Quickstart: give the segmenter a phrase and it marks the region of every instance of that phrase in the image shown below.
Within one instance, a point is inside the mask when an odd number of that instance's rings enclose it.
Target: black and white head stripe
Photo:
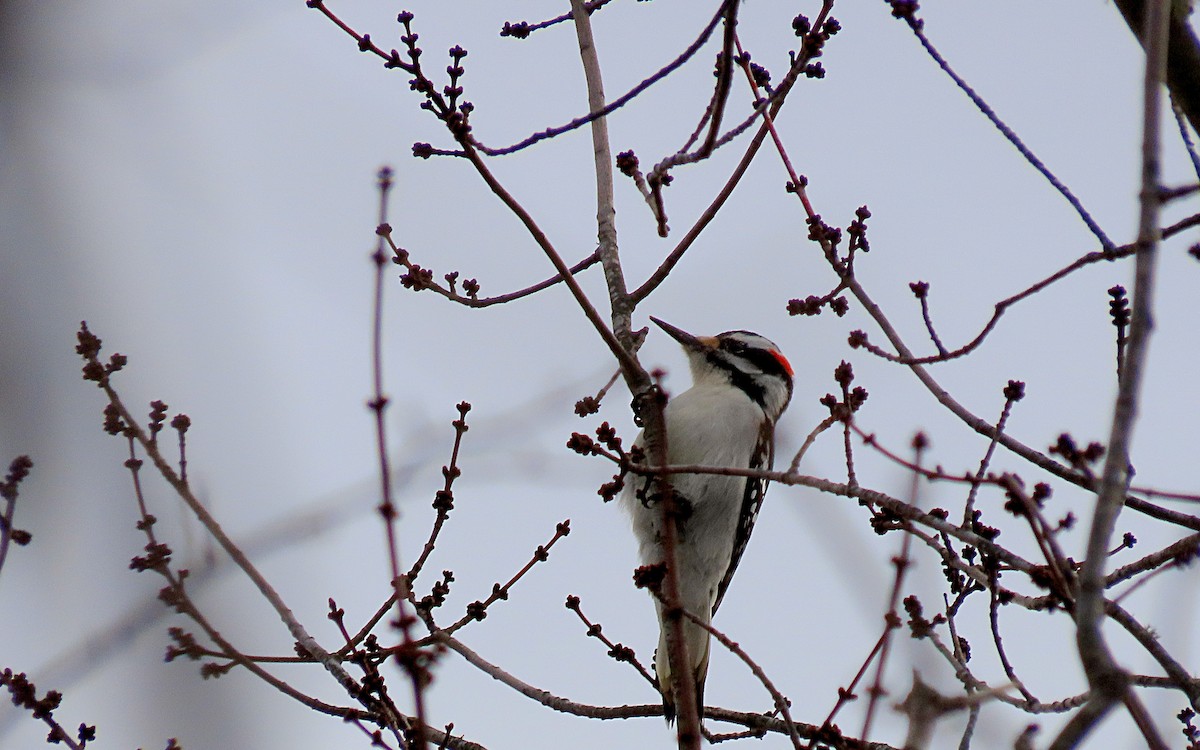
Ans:
[[[793,374],[793,368],[774,343],[759,334],[742,330],[723,332],[716,337],[720,343],[719,350],[733,355],[757,367],[759,372],[779,377],[791,383]]]
[[[748,331],[736,330],[719,334],[716,338],[719,346],[706,352],[706,358],[713,366],[728,372],[732,383],[741,389],[767,411],[773,411],[767,397],[773,381],[782,383],[787,391],[778,407],[780,411],[790,399],[793,388],[793,371],[791,365],[773,342],[758,334]],[[771,414],[772,418],[777,418],[779,414]]]
[[[773,342],[758,334],[743,330],[728,331],[715,337],[698,337],[652,316],[654,322],[689,351],[693,362],[702,361],[713,371],[724,374],[733,386],[739,389],[760,406],[771,422],[779,417],[789,403],[793,387],[791,365]]]

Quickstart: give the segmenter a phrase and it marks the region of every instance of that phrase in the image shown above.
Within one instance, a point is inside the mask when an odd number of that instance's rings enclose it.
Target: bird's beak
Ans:
[[[716,337],[697,337],[651,315],[650,319],[663,330],[687,349],[698,350],[713,349],[717,348],[719,343]]]

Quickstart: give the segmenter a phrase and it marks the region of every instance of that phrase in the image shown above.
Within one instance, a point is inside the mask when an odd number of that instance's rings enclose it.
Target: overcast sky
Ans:
[[[79,379],[73,336],[81,320],[132,363],[116,382],[133,406],[161,398],[188,415],[192,483],[326,648],[339,645],[324,611],[331,596],[360,624],[388,594],[383,534],[376,520],[368,345],[376,170],[386,163],[397,169],[390,221],[416,263],[478,279],[486,296],[546,278],[553,268],[462,160],[411,158],[412,142],[451,143],[406,84],[301,0],[178,2],[8,0],[0,14],[0,461],[28,452],[36,463],[17,508],[17,525],[34,533],[32,546],[13,550],[0,578],[0,662],[66,694],[59,720],[99,725],[99,747],[160,747],[173,735],[187,748],[367,746],[355,728],[312,713],[243,673],[203,682],[191,663],[162,664],[167,618],[94,661],[71,656],[88,637],[124,620],[160,588],[160,579],[126,569],[142,547],[121,444],[100,431],[102,395]],[[426,575],[453,568],[456,580],[444,621],[509,577],[566,517],[575,531],[483,621],[462,632],[465,643],[527,682],[577,701],[606,705],[655,702],[654,692],[589,638],[562,600],[574,593],[607,633],[649,659],[658,633],[649,599],[630,584],[635,549],[625,517],[594,494],[612,470],[564,449],[565,439],[608,418],[632,440],[627,392],[616,388],[600,416],[578,420],[572,403],[603,385],[614,364],[564,290],[476,312],[402,288],[390,276],[385,322],[390,420],[401,473],[402,551],[409,560],[427,532],[459,400],[473,403],[454,515]],[[940,335],[952,347],[973,338],[999,301],[1098,246],[1077,215],[940,72],[883,2],[840,2],[833,11],[844,27],[824,56],[825,79],[800,81],[780,119],[781,133],[822,217],[843,228],[868,204],[872,250],[856,271],[912,345],[931,353],[908,282],[927,280]],[[785,457],[820,419],[835,365],[847,358],[871,396],[860,422],[896,449],[925,429],[936,461],[955,471],[975,467],[987,443],[937,406],[909,373],[845,346],[856,327],[883,341],[857,306],[846,317],[788,318],[786,300],[826,292],[837,283],[812,244],[777,157],[765,148],[727,206],[662,288],[639,309],[699,334],[751,328],[778,342],[797,369],[795,398],[779,429]],[[1118,244],[1136,237],[1141,60],[1139,48],[1110,2],[927,2],[921,8],[932,41],[1073,191]],[[818,724],[879,635],[898,537],[876,538],[855,502],[776,486],[716,623],[743,644],[793,700],[793,717]],[[1044,449],[1064,430],[1083,440],[1107,440],[1116,365],[1105,289],[1133,282],[1129,262],[1090,267],[1012,311],[972,357],[935,368],[935,376],[971,411],[995,420],[1010,377],[1029,384],[1009,427],[1025,444]],[[427,69],[440,72],[454,43],[469,49],[464,82],[479,139],[500,146],[584,113],[587,102],[573,29],[565,24],[521,42],[497,36],[503,20],[539,20],[565,12],[566,2],[441,2],[411,2]],[[1165,245],[1143,418],[1133,452],[1139,482],[1187,492],[1198,488],[1195,303],[1200,267],[1185,254],[1195,230]],[[447,654],[430,697],[432,721],[489,747],[617,747],[669,741],[660,719],[596,722],[552,713]],[[596,238],[590,135],[583,129],[492,165],[571,263],[589,254]],[[593,19],[609,97],[617,96],[676,56],[708,19],[690,2],[618,0]],[[664,241],[631,182],[617,181],[618,232],[628,277],[640,284],[715,193],[742,149],[740,141],[706,164],[677,170],[667,198],[673,233]],[[708,100],[714,46],[611,120],[613,150],[634,149],[646,167],[681,146]],[[1008,651],[1039,698],[1054,701],[1083,689],[1066,617],[1012,613]],[[238,575],[223,574],[197,593],[222,632],[253,653],[287,653],[288,633]],[[1196,667],[1194,570],[1130,599],[1192,669]],[[796,11],[815,15],[820,4],[749,1],[742,8],[738,34],[756,61],[783,75]],[[744,710],[767,710],[771,700],[731,655],[714,652],[708,702]],[[949,691],[954,678],[926,647],[900,638],[886,682],[895,698],[907,692],[912,668]],[[203,559],[208,545],[161,484],[151,482],[151,500],[180,559]],[[399,46],[394,3],[343,0],[329,6],[385,47]],[[1008,747],[1029,717],[989,706],[975,747]],[[667,369],[670,392],[688,387],[682,355],[667,337],[652,333],[642,361]],[[35,747],[45,729],[5,704],[0,711],[0,745]],[[862,483],[903,497],[904,473],[860,449]],[[1163,156],[1167,185],[1197,179],[1169,119]],[[844,480],[839,438],[826,435],[803,471]],[[910,586],[937,607],[939,562],[923,550]],[[345,700],[317,668],[278,671],[334,703]],[[1169,737],[1183,699],[1167,693],[1148,696]],[[924,501],[961,507],[960,489],[933,485]],[[1065,510],[1086,514],[1089,499],[1058,486]],[[901,743],[903,725],[887,717],[873,738]],[[730,117],[744,117],[749,96],[735,79]],[[1150,544],[1175,537],[1122,519]],[[1140,652],[1124,650],[1129,668],[1158,674]],[[1086,530],[1065,537],[1066,552],[1080,558]],[[590,270],[584,288],[604,301],[599,270]],[[1168,222],[1196,211],[1196,200],[1167,210]],[[942,741],[956,743],[962,717],[947,721]],[[861,724],[861,705],[842,715],[848,733]],[[1025,470],[1019,458],[1001,453],[997,469]],[[979,671],[999,684],[1004,674],[990,662]],[[972,632],[985,659],[988,631]]]

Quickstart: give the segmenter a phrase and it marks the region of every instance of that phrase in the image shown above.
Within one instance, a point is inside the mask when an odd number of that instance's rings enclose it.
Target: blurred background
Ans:
[[[102,393],[80,379],[73,338],[81,320],[131,363],[116,382],[131,408],[159,398],[193,418],[188,447],[193,486],[327,649],[340,645],[326,608],[332,596],[357,628],[388,595],[386,548],[377,516],[369,348],[377,168],[397,170],[389,220],[417,264],[479,280],[486,297],[549,277],[550,264],[464,161],[411,158],[412,142],[450,143],[406,83],[302,1],[4,0],[0,19],[0,461],[27,452],[36,464],[18,502],[16,525],[34,533],[31,546],[12,550],[0,580],[0,663],[67,697],[56,715],[64,725],[97,724],[99,747],[161,747],[173,736],[186,748],[367,746],[358,729],[308,710],[240,671],[206,682],[191,662],[162,663],[168,625],[188,626],[153,600],[161,579],[127,570],[142,547],[122,444],[101,432]],[[476,312],[402,289],[390,275],[385,317],[389,418],[400,481],[402,552],[409,561],[427,535],[459,401],[472,402],[454,511],[422,584],[451,568],[456,579],[443,621],[509,578],[567,517],[574,531],[462,640],[521,679],[574,701],[610,705],[657,700],[632,670],[609,659],[562,602],[571,593],[608,634],[648,660],[658,636],[649,599],[630,584],[636,555],[625,517],[594,494],[612,470],[564,449],[566,438],[608,419],[632,440],[627,391],[616,387],[599,415],[580,421],[572,404],[603,385],[615,364],[564,289]],[[932,353],[908,282],[926,280],[940,336],[952,348],[975,336],[998,302],[1098,246],[1075,213],[966,100],[883,3],[840,2],[833,11],[844,28],[826,47],[824,80],[801,80],[778,125],[821,216],[843,228],[868,204],[871,253],[858,259],[858,275],[917,351]],[[932,439],[932,460],[955,472],[976,468],[987,443],[942,409],[908,372],[845,346],[851,329],[881,337],[856,305],[846,317],[788,318],[786,300],[825,293],[837,283],[812,243],[776,155],[765,148],[721,214],[663,286],[638,309],[700,334],[751,328],[778,342],[796,367],[796,395],[780,426],[784,458],[826,413],[818,403],[844,358],[870,393],[860,424],[898,451],[921,429]],[[932,41],[1088,208],[1117,244],[1136,237],[1142,61],[1139,46],[1109,2],[925,2],[920,11]],[[792,700],[796,719],[819,724],[880,633],[899,537],[876,538],[857,503],[797,488],[774,488],[716,624],[739,641]],[[1009,432],[1040,450],[1068,430],[1081,442],[1107,440],[1116,368],[1106,289],[1132,282],[1131,263],[1092,265],[1013,310],[973,356],[933,368],[939,382],[984,420],[997,418],[1009,378],[1028,383]],[[441,73],[449,46],[467,48],[465,85],[478,138],[499,147],[587,111],[574,31],[567,23],[520,41],[498,36],[502,22],[556,17],[567,3],[343,1],[329,7],[384,47],[400,46],[396,11],[413,10],[427,69]],[[1187,492],[1198,489],[1195,302],[1200,268],[1185,252],[1195,229],[1163,246],[1156,327],[1134,455],[1139,483]],[[548,711],[448,654],[437,665],[430,719],[487,747],[669,745],[661,719],[593,722]],[[592,251],[596,237],[590,132],[582,129],[491,164],[571,264]],[[289,653],[290,636],[243,578],[231,571],[161,482],[148,482],[149,500],[180,560],[200,571],[193,592],[222,632],[249,653]],[[608,96],[613,99],[678,55],[709,18],[688,2],[614,3],[593,18]],[[653,270],[715,193],[744,148],[744,139],[704,164],[678,169],[666,199],[673,232],[665,241],[629,180],[617,181],[618,227],[627,276],[636,284]],[[713,41],[693,62],[610,119],[613,150],[636,150],[645,169],[684,143],[711,93]],[[1041,700],[1058,700],[1084,689],[1067,617],[1005,611],[1006,645],[1018,672]],[[1126,601],[1187,666],[1197,668],[1195,570],[1166,575]],[[820,3],[745,3],[738,32],[756,62],[783,76],[796,12],[816,16]],[[716,650],[706,692],[710,704],[765,712],[771,700],[735,658]],[[948,692],[957,684],[934,652],[900,634],[885,683],[895,701],[907,693],[913,669]],[[1008,747],[1031,718],[1001,705],[985,707],[975,747]],[[4,702],[0,709],[0,746],[39,747],[46,728]],[[902,470],[859,448],[861,483],[904,498],[910,480]],[[652,331],[642,361],[666,369],[669,392],[688,387],[682,355],[668,338]],[[803,472],[844,480],[840,435],[828,433],[804,461]],[[1166,185],[1197,180],[1170,118],[1163,137]],[[921,549],[907,587],[937,611],[940,563]],[[277,674],[335,704],[346,701],[319,667],[279,667]],[[1123,514],[1118,527],[1144,541],[1122,564],[1183,534]],[[985,626],[971,632],[981,677],[1003,684]],[[1178,693],[1147,695],[1164,734],[1177,738]],[[1060,484],[1048,515],[1089,515],[1089,498]],[[922,503],[962,508],[962,487],[924,485]],[[1114,631],[1124,665],[1146,674],[1159,669]],[[900,744],[904,722],[886,710],[872,738]],[[1107,721],[1106,745],[1134,737],[1121,716]],[[729,123],[742,118],[750,98],[735,78]],[[1034,560],[1034,543],[1014,524],[1007,543]],[[957,744],[965,716],[945,720],[938,742]],[[1062,538],[1068,554],[1081,557],[1087,524]],[[839,721],[849,734],[861,726],[863,705],[850,706]],[[595,300],[606,299],[598,268],[582,275]],[[1167,209],[1167,224],[1196,211],[1195,199]],[[995,468],[1026,471],[1023,461],[1000,451]],[[1004,499],[986,491],[980,506],[995,518]]]

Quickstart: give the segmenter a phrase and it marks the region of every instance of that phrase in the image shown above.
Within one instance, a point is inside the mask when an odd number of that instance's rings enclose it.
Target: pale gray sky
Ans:
[[[376,168],[389,163],[398,170],[390,221],[417,263],[479,279],[486,296],[546,278],[552,268],[463,161],[411,159],[412,142],[450,143],[406,85],[300,0],[257,3],[10,0],[0,5],[0,348],[0,461],[28,452],[37,464],[16,513],[34,544],[12,552],[0,580],[0,661],[67,695],[58,718],[99,725],[99,747],[157,747],[175,735],[186,748],[366,746],[356,729],[304,709],[242,673],[203,683],[191,664],[161,665],[167,622],[155,625],[79,681],[45,682],[57,659],[158,590],[159,579],[126,570],[141,546],[120,443],[100,432],[101,395],[79,379],[73,335],[81,318],[132,366],[117,381],[131,405],[161,398],[193,418],[189,447],[193,480],[236,540],[318,507],[341,508],[329,532],[258,558],[294,610],[329,648],[337,638],[324,616],[330,595],[360,623],[388,593],[382,532],[373,515],[368,343]],[[512,575],[568,516],[575,531],[490,616],[462,633],[465,643],[526,681],[577,701],[607,704],[654,702],[654,692],[587,637],[562,600],[577,593],[589,615],[648,660],[657,636],[650,602],[629,583],[635,550],[623,516],[594,493],[612,471],[562,448],[567,437],[610,418],[632,440],[626,393],[616,389],[599,418],[574,417],[573,400],[600,387],[613,365],[564,290],[477,312],[402,290],[392,277],[385,324],[394,439],[414,471],[402,488],[403,550],[412,555],[427,531],[458,400],[473,402],[454,515],[426,575],[451,567],[457,578],[444,620]],[[969,104],[882,3],[840,2],[833,12],[845,28],[827,47],[825,80],[800,82],[780,120],[781,133],[821,215],[842,227],[867,203],[872,251],[856,270],[913,345],[929,351],[908,281],[927,280],[941,336],[952,347],[974,336],[998,301],[1097,247],[1074,213]],[[788,318],[786,300],[828,291],[836,282],[812,245],[777,158],[765,149],[721,215],[661,289],[639,310],[700,333],[752,328],[779,342],[797,369],[796,397],[781,426],[786,455],[821,417],[834,366],[847,358],[871,395],[861,423],[897,449],[926,429],[937,461],[956,471],[976,465],[986,443],[940,409],[910,374],[845,346],[847,332],[860,327],[883,340],[856,306],[848,317]],[[1136,233],[1141,53],[1111,3],[927,2],[921,5],[930,38],[1122,244]],[[759,659],[793,701],[796,719],[819,723],[878,635],[898,538],[877,539],[854,502],[777,486],[716,623]],[[1115,368],[1105,289],[1132,279],[1128,263],[1092,267],[1011,312],[972,358],[934,368],[940,382],[985,420],[997,416],[1008,378],[1029,383],[1009,427],[1026,444],[1044,448],[1066,429],[1082,440],[1106,440]],[[465,84],[479,138],[497,146],[582,114],[586,101],[573,30],[565,25],[522,42],[497,37],[503,20],[539,20],[565,11],[566,3],[412,2],[427,67],[440,72],[454,43],[468,48]],[[1196,490],[1196,263],[1183,252],[1195,231],[1163,251],[1159,316],[1134,458],[1142,481],[1169,489]],[[594,722],[549,712],[447,654],[430,697],[432,720],[491,748],[640,746],[669,740],[660,720]],[[571,263],[592,251],[596,232],[590,137],[584,129],[492,165]],[[622,1],[594,17],[608,95],[618,95],[675,56],[704,24],[690,3]],[[614,150],[634,149],[647,166],[680,146],[707,101],[713,47],[611,121]],[[667,194],[673,234],[662,241],[631,182],[618,180],[618,231],[628,276],[640,282],[717,190],[740,146],[701,166],[679,169]],[[1011,615],[1010,654],[1039,697],[1053,701],[1082,689],[1065,617]],[[236,575],[226,575],[199,595],[225,633],[255,652],[287,652],[288,634]],[[1130,600],[1194,668],[1196,581],[1188,571]],[[796,11],[815,15],[819,4],[756,1],[744,5],[738,32],[756,60],[782,75]],[[770,699],[732,656],[714,653],[708,702],[765,711]],[[329,6],[385,46],[399,46],[394,3],[344,1]],[[901,638],[888,673],[893,696],[906,692],[913,665],[943,687],[953,679],[929,652]],[[204,541],[157,482],[150,496],[181,557],[203,553]],[[1028,717],[989,706],[975,747],[1008,747]],[[0,710],[0,745],[36,747],[45,730],[7,705]],[[652,334],[643,361],[669,369],[668,389],[687,387],[682,357],[668,338]],[[905,474],[860,450],[859,475],[865,485],[903,494]],[[813,452],[805,471],[843,479],[839,440],[831,434]],[[1196,180],[1171,125],[1165,138],[1168,184]],[[911,583],[935,607],[939,563],[922,552]],[[317,668],[279,672],[336,703],[340,694]],[[1181,698],[1150,703],[1172,737]],[[926,501],[962,506],[958,489],[935,486]],[[903,725],[885,716],[875,738],[899,743]],[[1062,504],[1086,513],[1089,499],[1060,486]],[[861,724],[861,705],[842,714],[847,732]],[[741,116],[749,97],[737,84],[730,105]],[[1081,555],[1083,530],[1065,539],[1068,554]],[[1001,454],[997,469],[1024,469],[1019,459]],[[955,742],[962,719],[953,719],[942,739]],[[1171,221],[1195,210],[1195,201],[1167,213]],[[584,286],[604,300],[597,271]],[[1158,673],[1135,651],[1129,666]],[[977,653],[994,661],[979,628]],[[1002,683],[996,664],[979,671]]]

